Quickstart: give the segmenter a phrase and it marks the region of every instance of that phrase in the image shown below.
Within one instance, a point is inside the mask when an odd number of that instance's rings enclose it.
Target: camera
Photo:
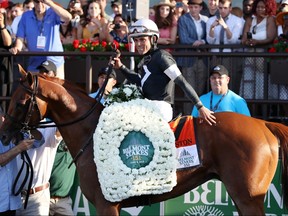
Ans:
[[[119,27],[121,27],[119,23],[115,24],[115,25],[113,29],[116,30],[121,28]]]
[[[247,37],[248,41],[250,39],[252,39],[252,33],[251,32],[247,32]]]

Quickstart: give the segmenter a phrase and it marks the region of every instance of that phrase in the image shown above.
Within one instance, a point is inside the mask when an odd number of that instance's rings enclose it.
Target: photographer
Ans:
[[[126,23],[122,18],[122,14],[116,14],[112,23],[108,23],[107,25],[105,34],[107,39],[107,42],[113,42],[114,40],[118,42],[118,43],[122,43],[127,44],[128,42],[128,27]]]
[[[77,28],[80,20],[80,18],[83,14],[83,11],[80,0],[70,0],[67,10],[71,13],[72,17],[71,23],[73,28]]]
[[[102,5],[100,1],[98,0],[90,0],[83,10],[84,13],[80,20],[80,22],[77,29],[77,39],[89,39],[92,41],[97,41],[97,40],[101,41],[105,39],[105,34],[104,36],[106,26],[108,22],[108,21],[104,16]]]

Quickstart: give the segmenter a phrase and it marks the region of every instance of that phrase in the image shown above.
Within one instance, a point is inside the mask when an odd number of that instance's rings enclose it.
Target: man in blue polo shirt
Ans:
[[[0,142],[0,216],[12,216],[16,215],[16,210],[21,208],[22,204],[20,193],[19,195],[14,195],[12,189],[13,191],[13,186],[18,170],[16,156],[22,152],[31,148],[36,148],[44,143],[44,139],[40,133],[32,132],[36,139],[27,139],[19,141],[16,146],[14,143],[10,142],[9,145],[5,146]],[[0,107],[0,126],[4,120],[4,113]],[[19,188],[15,189],[18,190]]]
[[[208,92],[208,93],[201,96],[200,99],[205,107],[209,108],[212,112],[236,112],[244,115],[251,116],[246,101],[241,97],[229,89],[228,86],[230,79],[228,70],[222,65],[214,66],[210,72],[210,83],[212,91]],[[194,107],[192,112],[192,116],[198,117],[198,110]]]
[[[18,52],[22,51],[24,40],[27,45],[28,51],[46,51],[63,52],[62,44],[60,38],[59,28],[62,21],[67,21],[71,20],[72,16],[69,12],[60,6],[55,3],[51,0],[34,0],[34,9],[23,14],[18,26],[18,30],[17,30],[15,46],[9,50],[11,53],[16,55]],[[28,71],[34,72],[38,72],[37,66],[39,66],[43,61],[48,60],[52,61],[57,67],[57,77],[64,79],[64,56],[30,56],[29,62]]]

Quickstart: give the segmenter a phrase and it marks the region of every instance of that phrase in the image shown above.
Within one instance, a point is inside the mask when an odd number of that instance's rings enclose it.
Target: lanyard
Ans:
[[[38,21],[40,21],[40,20],[38,20],[35,10],[34,9],[34,13],[36,18],[36,24],[38,28],[40,35],[41,36],[42,36],[44,28],[44,18],[46,14],[46,11],[45,14],[43,16],[42,20],[41,21],[40,29],[39,28]]]
[[[213,92],[211,92],[210,103],[210,110],[214,112],[215,111],[218,109],[220,103],[227,94],[228,94],[229,90],[224,94],[222,96],[219,100],[215,105],[216,106],[212,107],[213,97]]]

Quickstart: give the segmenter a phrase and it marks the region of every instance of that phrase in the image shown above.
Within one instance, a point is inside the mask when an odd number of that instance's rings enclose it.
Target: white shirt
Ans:
[[[231,39],[228,39],[226,36],[226,31],[224,34],[224,44],[239,44],[240,42],[239,38],[242,33],[243,29],[243,21],[238,17],[232,14],[229,14],[226,23],[229,29],[232,33],[232,35]],[[206,24],[207,37],[206,37],[208,44],[220,44],[220,32],[222,28],[222,26],[221,25],[217,25],[214,30],[214,37],[210,37],[209,33],[210,31],[211,26],[213,23],[217,18],[216,16],[213,16],[209,18]],[[224,49],[223,48],[223,52],[231,52],[231,49],[226,49],[228,48]],[[211,52],[219,52],[219,49],[211,49]]]
[[[37,148],[32,148],[27,151],[33,166],[33,177],[32,188],[40,186],[49,182],[50,177],[54,160],[56,153],[58,145],[62,139],[63,138],[59,139],[55,136],[56,130],[55,126],[50,128],[48,127],[49,128],[44,128],[38,129],[42,134],[45,140],[45,143],[41,146]],[[23,162],[19,155],[17,158],[18,168],[20,168]],[[21,177],[18,182],[18,185],[22,183],[22,179],[23,179],[25,175],[25,171],[22,171]],[[26,183],[26,190],[28,185],[29,179]]]

